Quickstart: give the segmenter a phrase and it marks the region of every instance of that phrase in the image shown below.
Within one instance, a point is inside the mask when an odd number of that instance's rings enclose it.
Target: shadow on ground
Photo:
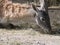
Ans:
[[[45,34],[43,30],[43,28],[42,30],[39,26],[35,25],[30,26],[32,25],[29,26],[27,25],[22,25],[18,26],[17,24],[17,26],[12,24],[6,24],[8,25],[2,24],[0,22],[0,29],[5,29],[10,30],[15,29],[19,30],[24,29],[28,29],[32,28],[33,30],[43,34]],[[56,35],[56,37],[59,33],[60,35],[60,29],[56,28],[54,29],[52,29],[52,33],[49,35]]]

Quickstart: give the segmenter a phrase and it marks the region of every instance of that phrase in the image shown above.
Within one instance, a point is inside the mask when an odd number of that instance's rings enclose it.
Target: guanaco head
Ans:
[[[38,7],[41,9],[38,9],[33,3],[32,6],[36,13],[35,20],[36,18],[36,22],[38,25],[39,26],[43,29],[44,29],[45,34],[46,33],[50,33],[51,31],[50,19],[47,11],[46,12],[44,7],[44,9],[41,7],[42,8]],[[45,29],[46,29],[46,30],[45,31]]]

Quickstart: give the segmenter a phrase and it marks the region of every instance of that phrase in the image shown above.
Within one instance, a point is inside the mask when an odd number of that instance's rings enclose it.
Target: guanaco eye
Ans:
[[[45,22],[45,18],[41,17],[40,16],[40,20]]]

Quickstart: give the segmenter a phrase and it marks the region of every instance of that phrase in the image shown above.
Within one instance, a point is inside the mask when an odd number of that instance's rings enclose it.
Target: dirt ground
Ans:
[[[26,29],[22,30],[18,29],[0,29],[0,45],[60,45],[60,36],[55,34],[56,35],[43,34],[42,34],[39,32],[32,29]]]

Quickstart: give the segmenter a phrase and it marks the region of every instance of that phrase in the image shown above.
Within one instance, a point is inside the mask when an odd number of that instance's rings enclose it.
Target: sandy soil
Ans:
[[[42,34],[39,32],[32,29],[27,29],[23,30],[17,29],[0,29],[0,45],[60,45],[60,36],[58,35],[52,35],[46,34]]]

